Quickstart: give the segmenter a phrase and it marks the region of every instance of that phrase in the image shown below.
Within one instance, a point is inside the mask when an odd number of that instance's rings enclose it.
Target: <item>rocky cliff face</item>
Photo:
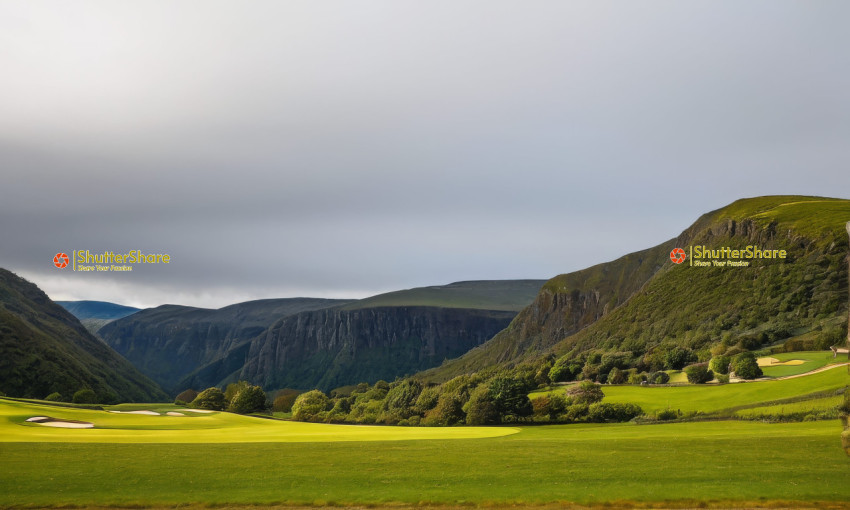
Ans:
[[[331,389],[339,386],[366,381],[389,380],[440,364],[443,360],[453,358],[486,341],[507,325],[516,314],[511,311],[494,311],[471,309],[428,307],[374,307],[351,310],[337,308],[305,312],[283,318],[251,341],[198,371],[180,384],[187,386],[201,387],[242,379],[254,382],[268,388]]]
[[[318,299],[294,298],[265,300],[241,303],[216,310],[170,305],[142,311],[110,323],[98,330],[98,335],[109,345],[125,357],[144,373],[155,380],[167,390],[173,393],[180,392],[179,381],[198,368],[223,357],[241,344],[261,333],[278,319],[299,312],[344,304],[348,301]]]

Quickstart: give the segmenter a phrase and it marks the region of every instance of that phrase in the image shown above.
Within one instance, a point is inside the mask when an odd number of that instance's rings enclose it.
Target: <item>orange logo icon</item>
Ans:
[[[55,255],[53,259],[54,265],[58,268],[64,268],[68,265],[69,261],[68,255],[64,253],[60,252]]]
[[[686,255],[685,251],[681,248],[675,248],[670,252],[670,257],[673,262],[677,264],[681,264],[686,259]]]

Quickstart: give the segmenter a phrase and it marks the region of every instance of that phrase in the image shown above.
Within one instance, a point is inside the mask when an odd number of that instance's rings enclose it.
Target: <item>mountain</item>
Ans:
[[[778,343],[795,335],[814,331],[821,344],[843,341],[846,336],[848,297],[848,237],[844,226],[850,218],[850,200],[795,196],[771,196],[740,200],[704,215],[676,238],[658,245],[578,272],[558,276],[546,282],[532,304],[520,312],[510,325],[488,342],[462,356],[417,376],[437,382],[457,375],[549,356],[578,359],[588,352],[622,352],[634,366],[642,362],[650,367],[652,358],[674,347],[691,348],[700,361],[734,346],[749,348]],[[720,250],[745,249],[748,245],[764,250],[786,250],[786,258],[745,259],[749,266],[718,266],[706,259],[708,267],[695,266],[693,257],[680,265],[671,262],[670,251],[681,246],[690,257],[692,248]],[[717,252],[719,262],[727,261]]]
[[[232,350],[221,359],[197,371],[181,383],[181,387],[201,388],[242,379],[270,388],[329,389],[362,381],[392,380],[436,365],[444,360],[456,357],[489,339],[508,324],[516,313],[511,311],[441,307],[370,307],[359,309],[333,308],[301,313],[282,319],[246,344]]]
[[[125,317],[140,310],[140,309],[112,303],[99,301],[57,301],[55,302],[77,317],[86,329],[91,333],[96,336],[99,329],[114,320]]]
[[[302,312],[346,304],[346,300],[303,298],[267,299],[235,304],[218,309],[207,309],[176,305],[164,305],[151,309],[146,309],[110,323],[98,330],[98,335],[109,345],[129,360],[140,370],[172,393],[181,391],[176,386],[183,378],[203,366],[223,357],[232,349],[263,332],[278,319]]]
[[[112,320],[122,318],[139,311],[141,309],[108,302],[82,300],[84,301],[54,301],[80,320],[87,319],[107,319]]]
[[[52,301],[35,285],[4,269],[0,269],[0,390],[8,396],[42,398],[57,391],[69,399],[75,391],[85,388],[93,389],[102,400],[144,401],[149,402],[167,399],[165,393],[152,381],[143,375],[127,361],[103,343],[92,336],[72,314]]]
[[[142,311],[104,326],[97,334],[146,374],[174,393],[190,387],[202,388],[243,379],[270,389],[288,387],[302,389],[317,387],[326,389],[367,380],[372,382],[413,373],[459,355],[487,340],[506,326],[519,310],[530,302],[543,284],[543,280],[464,282],[392,292],[354,301],[297,299],[268,300],[237,304],[216,311],[171,305]]]

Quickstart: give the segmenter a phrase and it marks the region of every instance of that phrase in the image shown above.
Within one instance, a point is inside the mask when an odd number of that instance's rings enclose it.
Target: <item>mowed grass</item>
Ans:
[[[781,377],[785,376],[803,374],[830,364],[841,363],[847,362],[847,356],[843,354],[834,359],[831,351],[803,351],[795,352],[773,354],[768,357],[774,358],[782,362],[793,360],[801,360],[805,362],[800,365],[774,366],[770,367],[766,366],[761,367],[764,375],[771,377]]]
[[[0,399],[0,442],[76,442],[140,443],[301,442],[369,441],[476,438],[500,436],[517,432],[516,428],[470,427],[442,428],[333,425],[282,421],[225,413],[198,414],[183,410],[185,416],[155,416],[112,413],[105,411],[66,408]],[[94,423],[95,429],[66,429],[49,427],[25,421],[35,415]],[[124,410],[143,410],[144,406],[126,406]],[[146,408],[156,410],[160,405],[152,404]]]
[[[847,501],[846,484],[850,460],[839,445],[840,424],[836,421],[778,424],[742,421],[642,425],[626,424],[522,427],[519,433],[495,438],[380,441],[181,444],[25,443],[0,443],[0,506],[120,505],[235,504],[351,504],[422,503],[463,505],[512,504],[570,501],[582,503],[606,502],[733,501]]]
[[[629,402],[637,404],[647,413],[652,413],[668,408],[689,412],[713,413],[730,408],[797,397],[813,393],[839,389],[850,385],[850,376],[846,367],[837,367],[818,373],[796,378],[771,381],[761,381],[720,385],[646,386],[629,385],[601,386],[605,395],[604,402]],[[553,390],[530,393],[529,398],[535,398],[549,393],[564,392],[563,388]]]
[[[750,418],[763,418],[774,417],[779,418],[786,416],[830,411],[834,409],[844,401],[843,395],[834,395],[826,397],[787,403],[781,403],[744,409],[734,412],[735,416]]]

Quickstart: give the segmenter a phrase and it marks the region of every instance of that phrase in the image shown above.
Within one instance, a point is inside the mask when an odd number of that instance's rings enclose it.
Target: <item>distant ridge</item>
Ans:
[[[141,309],[108,302],[83,300],[81,301],[54,301],[67,310],[76,317],[81,320],[86,319],[107,319],[112,320],[125,317],[140,310]]]

